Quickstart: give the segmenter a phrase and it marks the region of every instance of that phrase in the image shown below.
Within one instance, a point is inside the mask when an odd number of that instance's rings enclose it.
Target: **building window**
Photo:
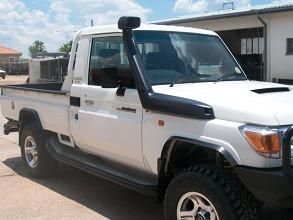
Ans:
[[[287,53],[285,54],[289,55],[293,55],[293,38],[288,38],[287,41]]]
[[[15,62],[15,57],[9,57],[9,62]]]
[[[263,54],[264,42],[263,38],[242,38],[241,41],[241,53],[242,55],[253,54]]]
[[[242,38],[241,41],[241,53],[242,55],[246,54],[246,38]]]
[[[247,41],[246,50],[246,54],[252,54],[253,50],[252,51],[253,46],[252,42],[253,44],[252,38],[247,38],[246,41]]]
[[[252,41],[253,45],[253,54],[259,54],[259,38],[253,38],[253,43]]]

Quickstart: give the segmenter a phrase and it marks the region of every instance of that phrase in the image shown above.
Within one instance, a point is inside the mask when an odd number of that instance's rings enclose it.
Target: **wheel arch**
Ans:
[[[37,128],[40,130],[44,129],[43,128],[41,121],[38,114],[36,110],[25,108],[24,108],[20,110],[19,117],[19,132],[21,133],[24,127],[27,125],[31,123],[36,123]]]
[[[161,154],[160,158],[158,158],[157,166],[158,172],[158,200],[160,201],[164,198],[165,190],[168,185],[170,181],[170,179],[167,175],[168,172],[170,167],[169,167],[171,160],[171,158],[177,143],[186,144],[190,146],[195,149],[196,148],[198,148],[211,151],[218,154],[223,158],[228,161],[229,165],[234,166],[238,165],[237,164],[237,160],[232,156],[230,152],[226,150],[223,146],[216,144],[205,142],[200,140],[194,139],[178,136],[171,136],[165,143],[161,152]]]

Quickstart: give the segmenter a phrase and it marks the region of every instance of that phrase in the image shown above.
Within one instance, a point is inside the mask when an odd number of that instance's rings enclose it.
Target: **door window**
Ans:
[[[92,41],[91,54],[90,59],[89,78],[88,82],[90,86],[91,85],[101,86],[101,78],[102,74],[108,73],[112,75],[111,71],[115,71],[117,74],[117,81],[124,86],[131,87],[132,80],[130,67],[123,43],[122,37],[116,36],[118,37],[106,37],[94,38]]]

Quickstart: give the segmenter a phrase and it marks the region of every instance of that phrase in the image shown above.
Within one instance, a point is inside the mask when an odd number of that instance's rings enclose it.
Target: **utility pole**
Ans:
[[[94,26],[93,19],[91,19],[91,27],[93,27]]]

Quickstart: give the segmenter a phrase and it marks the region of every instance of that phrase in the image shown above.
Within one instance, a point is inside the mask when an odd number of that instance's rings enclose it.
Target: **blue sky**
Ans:
[[[173,11],[173,8],[176,1],[174,0],[138,0],[137,2],[143,6],[147,8],[152,8],[153,12],[150,16],[150,20],[158,20],[176,17],[176,16],[180,15],[184,15],[186,13],[177,13]],[[262,4],[272,3],[272,0],[251,0],[253,1],[249,1],[251,5],[255,5]],[[220,8],[221,6],[222,5],[210,4],[210,8],[209,6],[210,11],[216,10]],[[231,2],[231,0],[228,0],[224,2]],[[195,1],[194,1],[192,2],[197,2]]]
[[[115,23],[120,16],[127,15],[140,16],[146,22],[172,18],[184,15],[195,14],[219,10],[222,6],[222,2],[232,1],[230,0],[0,0],[0,44],[22,51],[24,57],[28,57],[28,47],[36,40],[40,40],[44,42],[48,51],[55,51],[64,43],[72,38],[76,30],[90,25],[90,20],[93,19],[95,25]],[[292,2],[293,0],[234,0],[235,8],[242,8],[250,6],[275,2]]]
[[[149,21],[164,19],[175,17],[180,13],[173,12],[174,3],[175,5],[176,0],[137,0],[136,2],[145,8],[148,8],[152,10],[152,12],[149,17]],[[51,0],[23,0],[23,1],[29,8],[34,9],[46,11],[48,10],[50,6]],[[273,1],[271,0],[253,0],[249,1],[246,2],[248,2],[252,5],[265,4],[270,3]],[[214,6],[215,7],[211,6],[211,9],[219,9]],[[230,0],[225,1],[229,3]],[[179,14],[183,14],[185,13],[181,13]],[[197,1],[192,1],[195,2]]]

